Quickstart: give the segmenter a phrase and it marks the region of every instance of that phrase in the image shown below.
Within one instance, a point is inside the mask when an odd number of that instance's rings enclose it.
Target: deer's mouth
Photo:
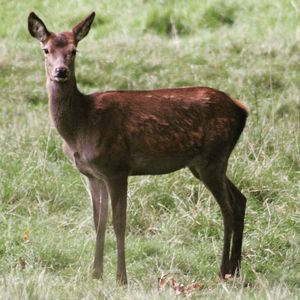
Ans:
[[[54,81],[59,82],[65,82],[69,80],[69,77],[67,76],[63,77],[59,76],[54,76],[53,79]]]

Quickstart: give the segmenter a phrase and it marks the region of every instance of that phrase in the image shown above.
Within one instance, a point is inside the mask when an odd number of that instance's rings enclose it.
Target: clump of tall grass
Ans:
[[[168,5],[165,7],[161,7],[153,6],[147,17],[146,24],[146,31],[152,31],[158,34],[163,35],[170,37],[177,35],[185,35],[191,32],[192,30],[187,18],[180,14],[172,6]]]
[[[217,2],[213,2],[206,7],[200,18],[199,23],[200,26],[203,27],[215,29],[221,26],[225,25],[229,26],[234,24],[237,13],[238,7],[237,5],[229,4],[223,1],[219,1]]]

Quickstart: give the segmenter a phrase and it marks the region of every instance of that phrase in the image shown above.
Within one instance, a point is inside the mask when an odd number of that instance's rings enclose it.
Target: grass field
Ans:
[[[175,299],[173,291],[166,290],[160,296],[157,291],[157,278],[168,272],[174,272],[174,277],[184,284],[199,282],[201,287],[193,293],[193,299],[300,299],[300,5],[298,1],[253,1],[202,1],[132,0],[72,1],[10,1],[0,0],[0,287],[0,299]],[[129,284],[127,288],[120,288],[115,284],[116,256],[115,238],[110,222],[105,247],[105,278],[103,282],[92,280],[91,275],[95,235],[92,220],[92,211],[82,179],[62,153],[61,140],[49,123],[43,57],[38,42],[27,33],[27,16],[33,9],[52,31],[66,31],[95,9],[97,16],[88,36],[79,46],[76,69],[80,89],[87,93],[98,90],[119,89],[146,89],[192,85],[213,87],[224,91],[246,103],[250,109],[250,115],[244,132],[230,160],[229,175],[248,198],[243,251],[242,278],[221,281],[217,276],[222,248],[222,219],[216,202],[201,184],[186,170],[162,176],[130,178],[127,237],[126,243]]]

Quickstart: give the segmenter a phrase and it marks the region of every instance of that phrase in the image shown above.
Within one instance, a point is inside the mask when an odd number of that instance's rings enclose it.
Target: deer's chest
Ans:
[[[76,168],[77,168],[79,172],[88,177],[99,178],[103,178],[103,172],[102,168],[96,165],[95,162],[95,157],[89,154],[87,150],[86,151],[83,147],[73,146],[73,147],[65,143],[64,146],[64,151],[65,153],[74,164]]]
[[[79,144],[75,146],[71,146],[66,143],[64,145],[64,151],[67,156],[73,161],[77,169],[84,175],[88,177],[103,179],[107,177],[113,172],[120,169],[125,170],[127,166],[124,166],[124,160],[122,157],[122,152],[116,147],[112,146],[108,147],[104,145],[94,145],[91,140],[89,143]]]

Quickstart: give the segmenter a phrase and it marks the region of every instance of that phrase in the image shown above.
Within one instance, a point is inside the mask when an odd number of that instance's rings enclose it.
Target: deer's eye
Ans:
[[[44,54],[49,54],[49,50],[46,48],[41,49],[43,50]]]
[[[71,52],[72,56],[75,56],[77,52],[77,49],[73,49]]]

